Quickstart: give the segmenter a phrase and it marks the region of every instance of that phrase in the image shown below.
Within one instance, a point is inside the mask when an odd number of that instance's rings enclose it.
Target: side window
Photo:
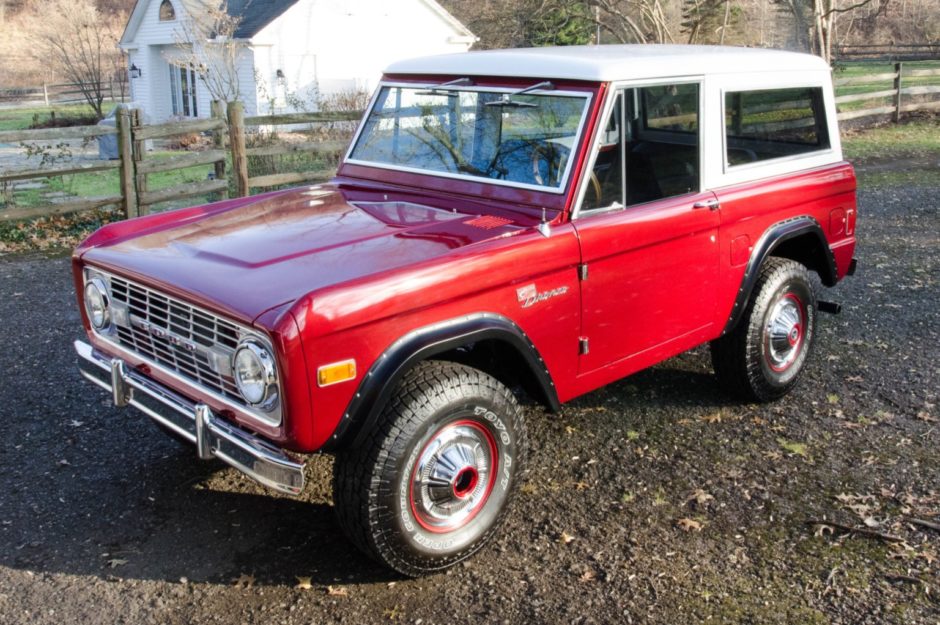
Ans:
[[[696,82],[623,89],[619,93],[601,137],[591,178],[582,203],[582,211],[619,205],[629,206],[699,191],[700,172],[699,154],[700,136],[699,86]]]
[[[623,93],[618,93],[616,99],[600,139],[600,144],[582,207],[586,210],[616,206],[622,207],[624,202],[623,175],[623,114],[624,108]]]
[[[725,93],[726,164],[732,166],[801,154],[828,149],[830,145],[821,87],[732,92]]]
[[[700,131],[699,86],[696,82],[635,88],[626,91],[626,137],[625,148],[626,202],[628,206],[699,191],[700,167],[699,159]]]

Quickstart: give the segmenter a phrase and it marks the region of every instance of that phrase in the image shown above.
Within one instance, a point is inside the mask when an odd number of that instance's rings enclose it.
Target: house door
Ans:
[[[177,117],[198,117],[198,110],[196,90],[196,74],[192,68],[182,66],[170,65],[169,69],[170,73],[172,108],[173,115]]]
[[[580,375],[607,368],[620,377],[689,347],[714,322],[719,258],[717,241],[719,215],[713,194],[701,190],[701,164],[700,83],[691,82],[620,90],[594,161],[592,181],[575,224],[581,242],[582,260],[588,270],[582,285],[582,331],[590,346],[579,362]]]

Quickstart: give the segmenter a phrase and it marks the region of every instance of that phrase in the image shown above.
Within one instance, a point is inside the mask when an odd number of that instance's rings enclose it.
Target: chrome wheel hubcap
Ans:
[[[766,342],[766,355],[770,367],[776,371],[782,371],[792,365],[799,355],[804,336],[805,327],[802,303],[794,294],[788,294],[776,302],[772,310],[765,330]]]
[[[491,490],[495,476],[496,451],[495,442],[484,426],[472,421],[459,421],[444,428],[435,434],[422,451],[413,470],[411,480],[411,500],[412,510],[421,527],[433,532],[450,531],[466,523],[483,507]]]

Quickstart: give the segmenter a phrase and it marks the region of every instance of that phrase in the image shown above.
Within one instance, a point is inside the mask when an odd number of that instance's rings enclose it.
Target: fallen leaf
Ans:
[[[582,582],[588,582],[596,580],[596,575],[594,571],[590,569],[586,569],[582,574],[579,579]]]
[[[704,415],[700,417],[700,420],[706,423],[712,424],[715,423],[721,423],[722,419],[722,414],[719,412],[708,415]]]
[[[255,579],[253,575],[243,573],[237,578],[233,581],[233,585],[237,587],[245,588],[249,588],[253,586],[255,582]]]
[[[714,499],[714,497],[706,492],[702,489],[696,489],[692,494],[687,500],[687,503],[694,501],[698,505],[703,505]]]
[[[807,448],[805,444],[793,441],[789,441],[782,438],[778,438],[778,444],[789,453],[803,457],[807,457]]]
[[[559,540],[564,544],[568,544],[575,540],[575,536],[569,534],[563,531],[561,535]]]
[[[332,596],[348,597],[348,591],[345,587],[341,586],[334,587],[331,585],[327,587],[327,594]]]
[[[303,590],[308,590],[312,588],[312,584],[311,577],[305,577],[297,576],[296,578],[298,583],[296,584],[295,588]]]
[[[827,533],[831,535],[834,531],[834,528],[828,525],[822,524],[818,524],[814,533],[814,537],[823,537]]]
[[[697,531],[697,532],[702,530],[703,526],[700,522],[690,518],[681,518],[676,521],[676,525],[681,529],[686,532]]]
[[[835,394],[828,394],[827,396],[827,400],[829,404],[835,404],[839,403],[840,399],[839,395]]]

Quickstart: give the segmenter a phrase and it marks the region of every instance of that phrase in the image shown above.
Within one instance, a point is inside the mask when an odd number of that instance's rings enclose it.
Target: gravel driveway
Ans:
[[[712,380],[707,350],[699,349],[574,401],[558,416],[530,410],[531,462],[522,491],[499,537],[476,557],[451,572],[417,580],[397,578],[353,550],[333,520],[329,490],[330,458],[312,457],[308,490],[300,500],[275,496],[218,464],[200,462],[135,412],[112,409],[105,394],[80,380],[70,342],[82,335],[66,258],[19,258],[0,261],[0,345],[6,370],[0,390],[0,624],[228,623],[700,623],[940,623],[940,533],[910,519],[940,524],[940,335],[940,216],[940,188],[906,187],[863,191],[860,196],[860,272],[826,295],[846,306],[840,316],[823,316],[816,355],[798,391],[773,405],[740,404],[722,394]],[[868,533],[848,534],[837,526],[866,528]]]

